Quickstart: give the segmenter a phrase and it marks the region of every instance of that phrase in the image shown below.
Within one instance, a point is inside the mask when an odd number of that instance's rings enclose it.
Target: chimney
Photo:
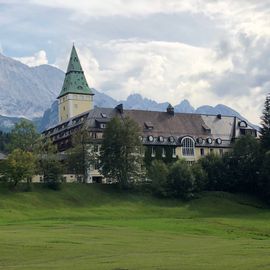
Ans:
[[[167,113],[173,116],[174,114],[174,108],[170,103],[167,108]]]
[[[116,106],[115,109],[121,114],[123,114],[123,104],[120,104]]]

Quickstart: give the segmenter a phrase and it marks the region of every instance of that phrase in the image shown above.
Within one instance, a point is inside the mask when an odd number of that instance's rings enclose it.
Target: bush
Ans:
[[[25,182],[30,183],[33,175],[34,175],[35,171],[36,160],[35,156],[31,153],[20,149],[15,149],[8,155],[7,159],[2,162],[1,167],[1,172],[2,174],[1,181],[7,182],[5,183],[12,188],[16,188],[16,186],[21,182]]]
[[[231,174],[235,180],[234,186],[231,185],[231,189],[228,191],[232,191],[253,193],[253,194],[257,192],[258,182],[258,173],[260,169],[261,165],[261,152],[260,145],[257,139],[251,136],[243,136],[235,142],[232,151],[229,156],[230,161],[224,163],[227,164],[227,172]]]
[[[169,171],[167,184],[168,186],[168,195],[171,197],[177,198],[188,199],[192,197],[193,195],[194,190],[195,186],[195,178],[192,172],[191,167],[192,166],[189,166],[185,160],[179,160],[176,162],[171,166]]]
[[[265,155],[264,160],[263,160],[259,175],[258,187],[258,191],[261,196],[264,197],[267,202],[270,202],[270,151],[267,151]]]
[[[199,163],[206,174],[206,180],[204,185],[204,189],[206,190],[213,191],[219,191],[224,190],[224,186],[225,176],[224,172],[225,168],[222,158],[220,156],[213,154],[211,154],[199,160]]]
[[[203,168],[201,164],[197,162],[193,164],[191,168],[193,176],[194,176],[194,181],[195,179],[194,185],[194,189],[197,193],[198,192],[205,190],[207,183],[208,179],[207,178],[207,174]]]
[[[163,162],[159,160],[154,160],[148,169],[147,175],[148,177],[151,181],[151,189],[154,194],[159,196],[166,197],[167,195],[167,184],[168,169],[164,162]]]
[[[47,188],[55,190],[59,190],[61,189],[62,175],[62,169],[59,163],[53,161],[48,159],[47,161],[46,159],[47,166],[45,167],[43,172],[44,176],[44,184]]]

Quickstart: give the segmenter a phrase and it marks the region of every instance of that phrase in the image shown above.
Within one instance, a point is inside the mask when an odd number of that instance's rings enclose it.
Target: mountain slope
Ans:
[[[42,115],[55,99],[63,82],[64,74],[62,71],[54,67],[46,65],[37,67],[29,67],[13,59],[4,56],[0,54],[0,114],[8,116],[23,116],[29,118],[37,117]]]
[[[53,125],[57,124],[58,120],[58,108],[56,99],[61,90],[64,78],[64,72],[57,68],[49,65],[43,65],[36,67],[30,67],[18,61],[0,54],[0,115],[5,116],[0,118],[0,130],[10,130],[19,119],[21,117],[32,119],[38,127],[38,130],[41,131]],[[94,93],[94,105],[101,107],[113,107],[122,102],[125,108],[130,109],[138,109],[160,111],[165,111],[169,103],[167,102],[159,103],[153,100],[143,97],[139,94],[133,94],[128,96],[126,100],[118,101],[105,94],[91,88]],[[227,106],[220,104],[214,107],[205,105],[196,109],[190,104],[188,100],[185,100],[174,106],[176,112],[210,114],[216,114],[231,115],[241,117],[239,113]],[[8,117],[16,117],[10,119]]]

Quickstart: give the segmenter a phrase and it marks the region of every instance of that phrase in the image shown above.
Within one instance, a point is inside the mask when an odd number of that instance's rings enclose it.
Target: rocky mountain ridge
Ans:
[[[56,124],[58,120],[58,108],[56,99],[61,89],[65,75],[63,71],[55,67],[48,65],[43,65],[35,67],[30,67],[18,61],[0,54],[0,130],[8,131],[13,127],[15,123],[19,121],[21,117],[27,118],[33,120],[36,124],[39,131],[41,131]],[[160,111],[165,111],[169,103],[167,102],[159,103],[153,100],[147,98],[143,98],[140,94],[133,94],[128,96],[126,100],[118,101],[99,91],[92,89],[95,94],[94,101],[94,105],[100,107],[113,107],[122,102],[125,108],[130,109],[136,109]],[[188,100],[184,100],[174,106],[176,112],[189,113],[214,114],[230,115],[242,118],[239,113],[227,106],[220,104],[214,107],[206,105],[196,109],[190,104]]]

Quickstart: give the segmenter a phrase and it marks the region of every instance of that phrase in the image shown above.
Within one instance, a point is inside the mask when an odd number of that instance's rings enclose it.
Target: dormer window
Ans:
[[[205,124],[202,124],[202,127],[205,132],[210,133],[211,133],[211,129]]]
[[[148,130],[152,130],[154,127],[152,123],[150,122],[145,122],[144,124],[145,126]]]
[[[240,128],[247,128],[247,123],[246,122],[242,120],[242,121],[239,122],[238,125]]]
[[[199,137],[200,138],[196,138],[198,139],[196,140],[198,144],[203,144],[204,141],[203,138]]]
[[[154,140],[154,138],[151,134],[149,137],[148,135],[148,140],[149,142],[153,142]]]
[[[101,113],[101,117],[103,118],[107,118],[107,115],[105,113]]]

